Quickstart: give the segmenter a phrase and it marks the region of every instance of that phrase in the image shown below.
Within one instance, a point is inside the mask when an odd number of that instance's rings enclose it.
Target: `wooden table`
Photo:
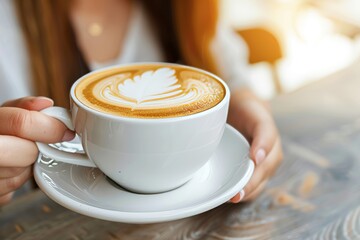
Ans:
[[[136,225],[108,222],[80,215],[58,205],[39,190],[17,199],[0,211],[0,239],[169,239],[360,239],[360,92],[360,61],[347,69],[293,93],[280,96],[272,101],[274,114],[283,139],[285,158],[275,177],[271,181],[262,195],[255,202],[243,204],[225,204],[211,211],[186,219],[158,224]]]

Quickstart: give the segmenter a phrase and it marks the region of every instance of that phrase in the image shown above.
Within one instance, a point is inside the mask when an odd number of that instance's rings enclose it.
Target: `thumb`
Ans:
[[[28,110],[39,111],[48,107],[53,106],[54,103],[52,99],[45,97],[41,97],[43,96],[38,97],[28,96],[30,97],[26,97],[13,100],[5,102],[2,106],[5,107],[13,107],[22,108]]]

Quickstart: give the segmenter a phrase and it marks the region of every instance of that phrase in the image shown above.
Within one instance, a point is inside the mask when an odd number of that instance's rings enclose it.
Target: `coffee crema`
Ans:
[[[191,115],[197,113],[207,110],[217,105],[225,97],[225,89],[222,83],[210,75],[192,68],[178,65],[156,64],[134,65],[107,69],[90,74],[79,82],[75,88],[75,94],[77,99],[88,107],[98,111],[118,116],[137,118],[167,118]]]

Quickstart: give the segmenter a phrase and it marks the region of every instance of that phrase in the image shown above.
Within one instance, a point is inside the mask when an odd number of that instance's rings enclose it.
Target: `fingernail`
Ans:
[[[261,164],[265,159],[266,154],[264,149],[259,149],[256,154],[255,156],[255,160],[257,165]]]
[[[242,200],[243,199],[244,199],[245,194],[244,190],[242,190],[237,194],[231,199],[230,198],[230,202],[235,203],[235,204],[241,202]]]
[[[73,131],[67,130],[66,130],[62,139],[62,141],[69,141],[75,138],[75,133]]]
[[[243,200],[245,196],[245,191],[243,190],[242,189],[239,193],[240,197],[239,198],[239,202]]]
[[[52,99],[51,99],[47,97],[41,96],[39,96],[35,98],[48,101],[52,103],[53,106],[54,102]]]

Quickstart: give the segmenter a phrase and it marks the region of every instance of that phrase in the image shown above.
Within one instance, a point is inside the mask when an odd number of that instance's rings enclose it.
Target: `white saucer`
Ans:
[[[195,176],[183,186],[171,191],[159,194],[138,194],[127,191],[116,185],[97,169],[57,162],[40,154],[38,159],[34,166],[34,173],[35,179],[41,189],[52,199],[66,208],[85,215],[106,220],[130,223],[150,223],[174,220],[196,215],[216,207],[226,202],[243,188],[249,180],[254,170],[254,164],[249,158],[249,146],[245,138],[232,127],[227,125],[221,142],[216,152],[205,166],[197,172]]]

